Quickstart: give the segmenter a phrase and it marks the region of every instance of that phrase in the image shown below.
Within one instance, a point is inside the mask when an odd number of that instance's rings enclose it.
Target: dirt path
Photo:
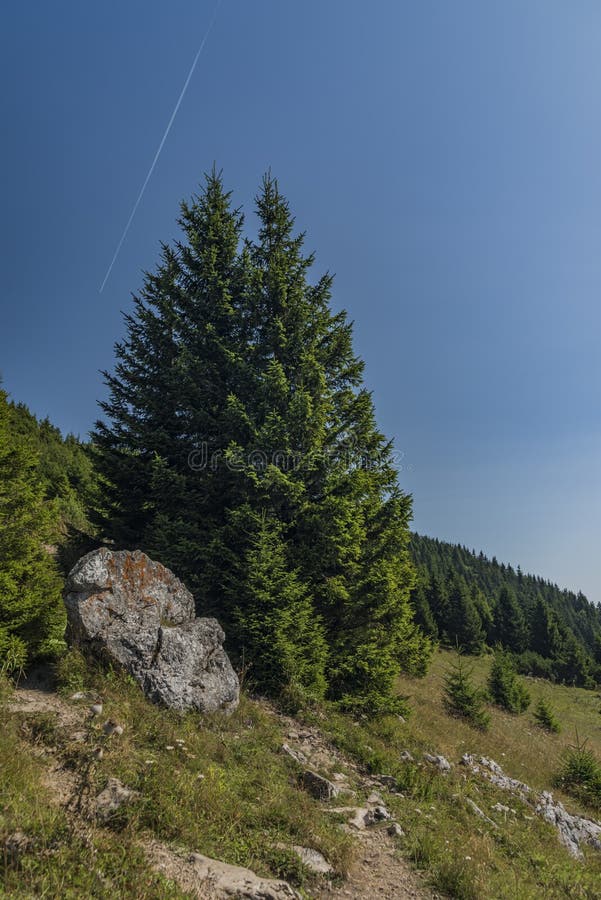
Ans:
[[[356,841],[356,857],[344,882],[332,885],[324,880],[322,887],[312,889],[311,896],[319,900],[323,898],[350,898],[354,900],[368,900],[375,897],[385,900],[434,900],[439,896],[425,886],[419,874],[413,871],[399,853],[395,838],[387,834],[388,823],[384,822],[358,831],[346,825]],[[277,882],[258,878],[247,870],[227,871],[236,869],[195,854],[189,854],[141,836],[140,842],[154,868],[172,878],[190,896],[205,899],[227,895],[216,891],[216,871],[223,878],[253,879],[262,884],[261,891],[252,893],[253,888],[249,883],[248,892],[227,896],[266,897],[278,898],[299,896]],[[349,792],[343,802],[355,803],[351,785],[367,792],[378,787],[377,783],[362,775],[355,764],[332,747],[318,729],[301,726],[294,720],[280,715],[270,706],[269,711],[278,718],[285,729],[287,744],[309,768],[334,773],[340,788]],[[86,704],[69,703],[53,692],[42,677],[26,682],[16,690],[10,701],[10,708],[24,716],[44,714],[55,716],[57,725],[71,742],[85,740],[86,721],[90,718]],[[83,832],[88,832],[91,826],[88,807],[77,803],[78,782],[75,774],[64,767],[58,754],[47,748],[33,749],[43,755],[47,764],[45,781],[55,801],[77,820]]]
[[[435,900],[442,896],[431,891],[417,872],[413,870],[400,854],[396,838],[388,833],[388,822],[361,829],[346,827],[357,841],[356,856],[345,881],[338,885],[325,885],[313,894],[317,898],[351,898],[355,900],[365,900],[378,897],[382,900],[407,900],[412,897],[421,900]],[[377,781],[362,774],[357,765],[347,758],[334,747],[317,728],[302,726],[292,719],[279,715],[271,709],[284,726],[288,747],[311,769],[334,772],[333,778],[338,787],[349,792],[341,795],[344,805],[351,807],[355,802],[351,786],[368,794],[373,791],[382,792],[382,787]],[[385,792],[382,797],[385,802]]]

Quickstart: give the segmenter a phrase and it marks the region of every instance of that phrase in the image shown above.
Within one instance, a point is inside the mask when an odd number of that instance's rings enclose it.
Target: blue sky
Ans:
[[[249,212],[261,175],[268,167],[277,175],[321,268],[336,272],[334,305],[347,307],[356,324],[356,348],[365,359],[380,423],[404,455],[400,482],[414,494],[415,528],[425,533],[473,546],[601,600],[599,549],[601,542],[601,302],[601,6],[593,0],[453,0],[379,0],[371,5],[353,0],[224,0],[138,212],[102,295],[99,287],[215,7],[212,2],[133,0],[95,4],[58,1],[14,4],[5,10],[0,55],[4,117],[0,370],[9,393],[64,429],[86,434],[104,390],[98,371],[112,365],[112,343],[123,334],[121,314],[157,258],[159,242],[175,236],[179,200],[190,195],[214,160],[223,169],[226,183]]]

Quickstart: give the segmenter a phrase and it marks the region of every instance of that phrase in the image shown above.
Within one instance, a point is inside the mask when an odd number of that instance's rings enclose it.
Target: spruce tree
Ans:
[[[10,411],[6,393],[0,389],[0,669],[14,671],[24,668],[27,662],[41,656],[55,654],[62,649],[65,619],[61,595],[61,584],[55,562],[47,547],[56,535],[56,517],[53,505],[45,501],[43,484],[39,472],[39,462],[35,453],[20,436],[10,432]]]
[[[538,702],[533,714],[535,720],[538,725],[545,730],[551,733],[559,733],[561,730],[561,726],[548,700],[541,697]]]
[[[518,678],[510,656],[499,648],[495,653],[488,680],[488,686],[492,699],[496,704],[513,713],[518,714],[526,710],[530,703],[530,695],[524,683]]]
[[[344,313],[333,313],[329,306],[332,278],[327,273],[312,284],[308,276],[314,257],[303,253],[304,234],[294,234],[294,219],[274,180],[266,176],[257,199],[258,240],[241,242],[242,217],[232,206],[219,176],[213,171],[204,190],[182,213],[183,240],[173,248],[164,247],[157,274],[146,276],[144,289],[126,320],[127,338],[118,345],[115,374],[107,375],[109,398],[102,406],[107,420],[97,424],[95,439],[105,490],[105,507],[101,515],[105,534],[120,546],[138,545],[171,567],[194,589],[200,610],[214,613],[222,620],[237,652],[246,644],[244,603],[252,604],[242,572],[258,550],[247,527],[248,516],[263,517],[283,545],[287,575],[305,587],[315,616],[322,624],[328,647],[326,674],[329,696],[345,705],[377,710],[394,706],[394,680],[401,667],[418,671],[429,655],[430,645],[413,623],[409,595],[414,575],[407,550],[411,501],[399,488],[390,445],[376,426],[372,400],[363,383],[363,363],[353,353],[351,326]]]
[[[447,580],[447,611],[445,625],[445,631],[449,640],[452,644],[457,645],[466,653],[480,653],[483,648],[485,635],[479,614],[463,579],[452,573]]]
[[[528,641],[528,630],[524,614],[518,602],[514,592],[509,586],[503,586],[499,592],[496,606],[493,613],[494,621],[493,633],[496,642],[516,653],[520,653],[526,648]]]
[[[454,716],[465,719],[471,724],[481,730],[487,730],[490,723],[490,717],[484,707],[485,696],[483,691],[476,686],[472,680],[473,668],[464,665],[460,652],[455,661],[449,668],[444,676],[444,703],[449,713]]]
[[[234,622],[240,642],[243,659],[250,661],[248,679],[272,696],[285,692],[288,698],[307,699],[323,697],[326,685],[324,673],[327,649],[321,621],[315,614],[309,592],[296,571],[289,569],[279,523],[269,522],[265,514],[258,517],[248,509],[243,508],[237,511],[237,518],[244,520],[244,527],[250,530],[249,546],[233,574],[233,580],[240,592],[237,596],[238,605],[234,612]]]
[[[438,637],[438,627],[427,598],[426,587],[422,578],[420,577],[411,595],[411,601],[414,612],[414,621],[421,629],[423,633],[435,639]]]

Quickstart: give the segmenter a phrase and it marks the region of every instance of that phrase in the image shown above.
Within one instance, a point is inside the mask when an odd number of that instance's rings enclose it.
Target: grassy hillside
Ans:
[[[541,680],[526,679],[534,701],[541,695],[548,698],[560,717],[564,729],[560,735],[549,735],[536,726],[529,712],[516,717],[491,706],[492,721],[489,732],[483,733],[446,714],[442,701],[442,675],[454,655],[445,651],[438,653],[428,675],[423,679],[401,678],[398,689],[408,698],[413,711],[406,723],[390,717],[377,723],[355,722],[332,713],[322,726],[333,740],[374,772],[387,772],[397,777],[403,796],[389,795],[389,806],[406,833],[401,851],[417,866],[426,870],[433,885],[453,897],[475,900],[555,898],[599,898],[601,894],[601,852],[585,849],[586,863],[573,860],[558,840],[557,833],[511,794],[501,791],[456,764],[465,752],[493,757],[509,775],[540,789],[552,790],[571,812],[595,817],[595,812],[552,787],[563,750],[573,742],[577,730],[581,737],[587,736],[601,758],[601,700],[591,691],[555,685]],[[423,752],[443,754],[455,765],[450,775],[443,775],[421,761]],[[475,658],[475,677],[483,685],[490,665],[490,657]],[[497,825],[497,829],[475,816],[467,800],[475,802]],[[402,750],[410,750],[415,763],[404,763],[399,760]],[[511,813],[500,813],[492,809],[497,802],[511,808]]]
[[[455,765],[464,752],[490,755],[511,775],[540,789],[550,788],[564,748],[571,743],[576,728],[601,753],[601,702],[595,693],[528,679],[534,701],[542,694],[549,699],[564,726],[561,735],[549,735],[536,727],[529,712],[517,718],[493,708],[490,732],[482,733],[443,711],[441,677],[452,656],[442,652],[425,679],[401,678],[399,689],[414,710],[406,722],[392,715],[375,721],[341,714],[329,706],[313,707],[291,721],[263,703],[243,696],[239,710],[231,717],[179,715],[152,707],[128,678],[84,669],[72,655],[62,667],[63,698],[82,687],[104,701],[104,712],[126,727],[121,737],[104,741],[104,756],[90,764],[90,747],[104,740],[87,719],[87,701],[73,701],[49,694],[47,711],[10,707],[5,694],[0,705],[0,837],[22,831],[30,842],[18,856],[0,855],[0,886],[9,897],[181,897],[180,887],[155,872],[143,850],[152,841],[196,851],[236,864],[249,866],[261,874],[286,878],[309,897],[345,896],[345,878],[357,857],[365,855],[365,844],[340,828],[345,817],[328,812],[329,806],[364,805],[372,776],[387,774],[397,778],[400,793],[390,793],[375,784],[405,835],[392,841],[388,865],[419,867],[437,892],[466,900],[498,900],[502,898],[599,898],[601,853],[586,848],[584,863],[570,858],[554,830],[521,802],[456,765],[447,776],[422,760],[422,751],[444,754]],[[283,741],[293,742],[320,734],[318,767],[326,776],[342,771],[356,794],[326,804],[312,799],[298,784],[298,767],[281,749]],[[88,802],[112,775],[138,792],[138,798],[104,826],[82,819],[56,805],[56,791]],[[307,871],[290,848],[294,843],[319,849],[337,870],[331,888]],[[476,677],[484,682],[490,657],[475,659]],[[475,815],[467,800],[475,802],[497,827]],[[91,732],[92,744],[73,739],[81,727]],[[563,797],[568,810],[587,812],[572,797]],[[413,897],[432,897],[418,882]],[[497,802],[512,808],[510,814],[494,810]],[[402,750],[410,750],[415,762],[402,761]],[[372,896],[373,884],[352,897]]]

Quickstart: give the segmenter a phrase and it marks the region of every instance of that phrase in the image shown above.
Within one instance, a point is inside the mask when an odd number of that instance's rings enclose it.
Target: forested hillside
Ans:
[[[96,478],[94,467],[87,446],[71,433],[63,438],[60,430],[47,419],[39,420],[24,403],[8,402],[9,426],[14,438],[19,437],[38,460],[38,473],[47,500],[56,501],[57,513],[57,525],[64,534],[69,527],[87,532],[90,528],[88,514],[95,496]]]
[[[486,645],[500,644],[515,654],[518,666],[522,671],[570,684],[591,686],[601,678],[601,609],[580,593],[571,592],[539,577],[525,574],[520,570],[462,546],[415,534],[411,538],[411,552],[418,571],[418,579],[412,595],[416,618],[426,633],[450,645],[459,645],[467,652],[478,652]]]

